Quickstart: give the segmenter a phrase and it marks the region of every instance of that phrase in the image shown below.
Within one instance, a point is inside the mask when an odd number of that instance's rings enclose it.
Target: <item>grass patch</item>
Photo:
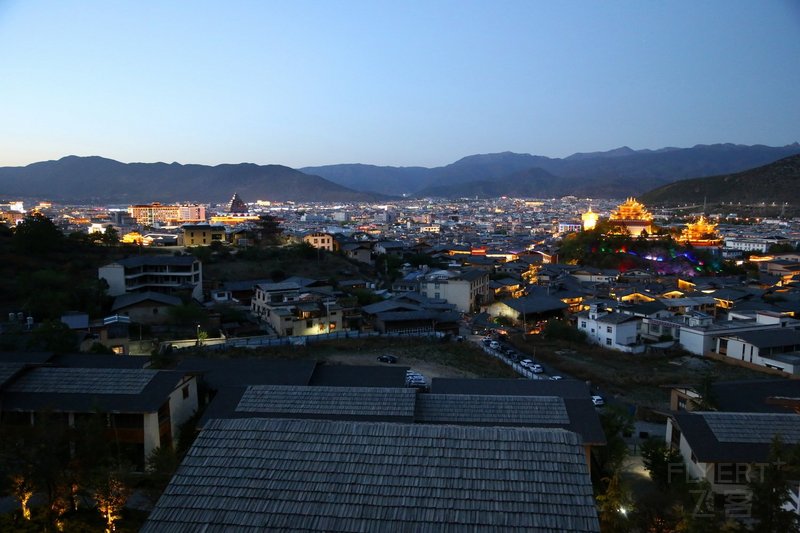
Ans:
[[[711,374],[719,381],[775,378],[765,373],[704,358],[694,357],[685,352],[676,350],[662,354],[629,354],[605,349],[595,345],[543,340],[534,336],[524,340],[520,337],[512,340],[518,349],[555,368],[576,378],[587,381],[609,393],[619,396],[625,401],[652,408],[665,409],[669,403],[669,385],[678,384],[698,385],[705,374]]]

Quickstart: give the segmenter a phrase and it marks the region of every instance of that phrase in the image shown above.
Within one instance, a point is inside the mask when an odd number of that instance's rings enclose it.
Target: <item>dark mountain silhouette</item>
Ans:
[[[303,173],[281,165],[227,164],[215,166],[156,163],[124,163],[100,157],[67,156],[56,161],[39,162],[23,167],[0,167],[0,196],[13,197],[39,197],[64,201],[94,201],[127,203],[146,202],[156,200],[164,202],[183,201],[218,202],[227,201],[233,192],[237,192],[248,201],[262,200],[283,201],[371,201],[385,198],[379,195],[354,191],[320,177]]]
[[[470,191],[474,184],[462,190],[461,185],[479,181],[503,181],[513,186],[513,180],[502,180],[522,171],[536,167],[551,173],[564,188],[553,188],[555,196],[571,194],[611,197],[642,193],[664,184],[683,179],[737,172],[769,163],[784,157],[800,153],[800,144],[795,143],[784,147],[750,146],[729,144],[699,145],[689,148],[664,148],[656,150],[634,150],[624,147],[606,152],[579,153],[563,159],[508,152],[468,156],[450,165],[428,169],[420,167],[381,167],[366,165],[339,165],[302,168],[304,172],[317,174],[347,187],[389,194],[420,194],[431,189],[449,197],[475,196]],[[501,194],[514,195],[511,188]]]
[[[706,201],[710,203],[725,202],[740,202],[745,203],[768,202],[782,203],[787,201],[796,202],[800,199],[800,155],[794,155],[760,167],[737,173],[701,178],[684,180],[655,189],[641,196],[641,200],[648,204],[665,204]]]

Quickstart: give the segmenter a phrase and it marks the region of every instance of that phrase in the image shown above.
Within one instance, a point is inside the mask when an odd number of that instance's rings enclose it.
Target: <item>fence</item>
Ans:
[[[511,367],[511,368],[524,377],[534,380],[544,379],[529,369],[520,365],[519,363],[509,358],[504,354],[498,351],[492,349],[488,346],[482,345],[484,352],[504,362]]]
[[[357,331],[340,331],[317,335],[303,336],[279,337],[272,335],[232,338],[223,338],[205,339],[200,346],[207,350],[222,350],[230,348],[253,348],[294,345],[299,346],[304,346],[310,343],[341,339],[351,339],[381,337],[387,338],[420,337],[442,338],[446,335],[441,332],[437,332],[426,330],[406,330],[408,331],[382,333],[374,331],[365,332]],[[177,340],[161,342],[160,349],[162,353],[167,350],[175,351],[193,349],[198,347],[198,342],[195,338],[190,340]]]

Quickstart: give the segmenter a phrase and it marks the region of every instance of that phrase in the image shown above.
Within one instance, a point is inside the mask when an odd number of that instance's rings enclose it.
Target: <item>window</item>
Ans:
[[[612,328],[611,326],[607,326],[606,329],[607,333],[612,333]]]
[[[190,393],[189,389],[190,389],[189,385],[187,385],[182,388],[182,398],[185,399],[189,398]]]
[[[313,320],[307,320],[306,323],[306,327],[309,328],[313,327]]]
[[[606,338],[606,345],[609,345],[609,347],[612,343],[612,339],[610,338]]]

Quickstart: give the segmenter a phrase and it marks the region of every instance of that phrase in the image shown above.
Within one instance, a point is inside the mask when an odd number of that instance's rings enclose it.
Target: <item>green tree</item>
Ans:
[[[109,224],[106,227],[104,232],[102,236],[102,241],[104,245],[110,246],[114,246],[118,244],[120,239],[118,230],[114,226]]]
[[[74,332],[65,324],[58,320],[49,320],[42,323],[32,331],[28,348],[59,353],[78,352],[78,339]]]
[[[33,214],[25,217],[21,223],[16,226],[12,240],[14,246],[18,252],[34,254],[35,255],[47,253],[61,248],[65,240],[65,238],[63,234],[50,219],[40,214]]]
[[[685,469],[683,466],[683,459],[680,452],[668,446],[664,440],[656,438],[651,438],[642,443],[641,450],[642,459],[644,467],[648,472],[655,485],[662,491],[666,491],[672,483],[677,482],[682,483],[685,478]]]
[[[789,532],[798,532],[798,516],[792,511],[784,509],[784,505],[790,501],[790,489],[796,489],[796,484],[790,485],[789,479],[795,479],[798,472],[798,466],[799,450],[797,446],[791,448],[784,445],[783,441],[779,434],[773,438],[768,457],[768,464],[762,467],[754,469],[755,477],[747,484],[752,494],[752,516],[757,522],[752,529],[756,533]]]
[[[607,485],[605,492],[597,497],[599,515],[601,531],[611,533],[625,533],[631,530],[628,514],[631,509],[631,500],[629,492],[624,486],[621,480],[620,470],[616,470],[610,477],[605,478]]]

